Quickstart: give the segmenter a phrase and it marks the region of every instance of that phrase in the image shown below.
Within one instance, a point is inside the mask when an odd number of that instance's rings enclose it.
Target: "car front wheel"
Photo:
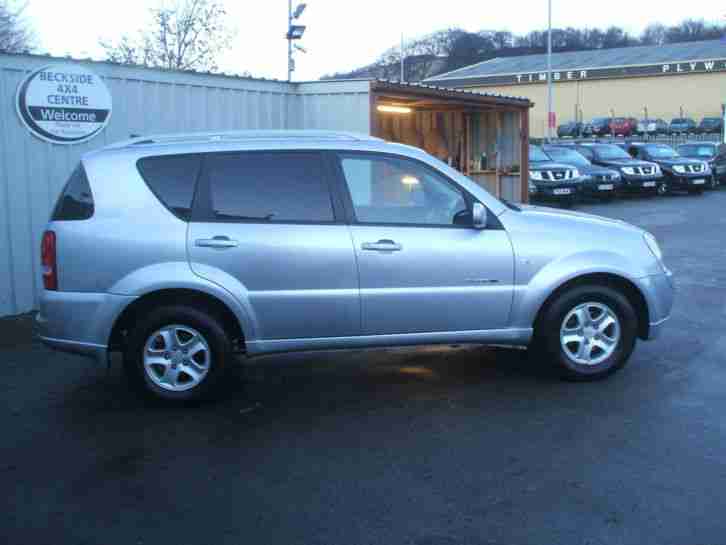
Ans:
[[[564,379],[578,381],[590,381],[604,378],[626,365],[634,348],[637,335],[637,318],[632,305],[620,291],[604,285],[584,285],[575,287],[562,293],[550,304],[539,321],[535,333],[535,345],[541,347]]]

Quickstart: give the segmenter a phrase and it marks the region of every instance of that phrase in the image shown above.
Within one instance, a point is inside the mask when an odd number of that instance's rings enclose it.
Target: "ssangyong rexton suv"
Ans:
[[[447,343],[474,343],[528,346],[572,380],[600,379],[625,365],[638,339],[654,339],[670,315],[675,288],[656,241],[649,233],[620,221],[501,202],[463,175],[419,149],[362,136],[323,132],[251,132],[147,137],[123,142],[86,155],[72,174],[56,206],[42,241],[43,289],[37,321],[43,341],[53,347],[105,360],[111,351],[122,351],[126,374],[139,390],[167,400],[189,400],[213,394],[239,352],[251,356],[288,351]]]

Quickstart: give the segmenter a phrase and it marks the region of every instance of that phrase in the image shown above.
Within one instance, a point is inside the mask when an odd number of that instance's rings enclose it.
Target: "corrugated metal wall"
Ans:
[[[15,96],[19,85],[29,73],[46,65],[66,63],[70,60],[23,55],[13,56],[0,55],[0,316],[26,312],[34,308],[40,282],[39,241],[53,204],[68,175],[84,153],[135,134],[196,131],[200,130],[309,128],[347,130],[367,133],[369,129],[369,83],[364,81],[293,84],[200,74],[180,73],[81,61],[104,79],[113,97],[113,110],[110,123],[100,135],[86,143],[67,146],[48,143],[33,136],[20,121],[15,108]]]

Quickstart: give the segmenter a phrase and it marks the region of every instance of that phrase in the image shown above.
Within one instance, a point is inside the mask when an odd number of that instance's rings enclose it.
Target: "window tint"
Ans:
[[[164,205],[178,217],[186,221],[190,220],[192,203],[200,166],[200,157],[196,155],[169,155],[144,158],[138,161],[138,168],[143,178],[151,190]]]
[[[94,201],[84,168],[80,163],[71,175],[57,203],[52,217],[53,221],[64,221],[83,220],[91,218],[94,213]]]
[[[300,152],[252,153],[208,155],[205,159],[205,173],[208,180],[212,221],[324,222],[333,222],[334,216],[330,193],[326,183],[321,154],[317,153]]]
[[[383,223],[450,226],[461,223],[469,209],[462,193],[450,184],[441,176],[413,161],[389,157],[345,154],[341,156],[341,165],[353,204],[357,220],[361,223]]]

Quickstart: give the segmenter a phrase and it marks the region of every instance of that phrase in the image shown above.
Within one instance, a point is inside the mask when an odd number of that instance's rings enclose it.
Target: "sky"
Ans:
[[[471,31],[486,29],[508,30],[518,34],[547,27],[547,0],[450,0],[442,1],[424,0],[304,0],[308,5],[299,22],[309,27],[300,43],[308,52],[296,54],[297,69],[293,79],[304,81],[317,79],[326,74],[347,71],[372,62],[385,50],[400,43],[401,35],[410,39],[444,28],[458,27]],[[150,6],[174,2],[171,0],[29,0],[26,15],[37,34],[40,51],[56,55],[101,59],[104,51],[97,45],[101,39],[113,40],[126,33],[132,33],[144,25]],[[287,47],[284,37],[287,23],[287,0],[222,0],[227,8],[230,24],[237,32],[232,46],[219,62],[221,70],[233,73],[251,72],[252,76],[285,79]],[[726,4],[721,0],[692,0],[685,2],[662,0],[609,0],[605,3],[593,0],[553,0],[553,26],[598,27],[617,25],[636,34],[651,23],[675,24],[686,18],[701,18],[711,21],[726,22]]]

